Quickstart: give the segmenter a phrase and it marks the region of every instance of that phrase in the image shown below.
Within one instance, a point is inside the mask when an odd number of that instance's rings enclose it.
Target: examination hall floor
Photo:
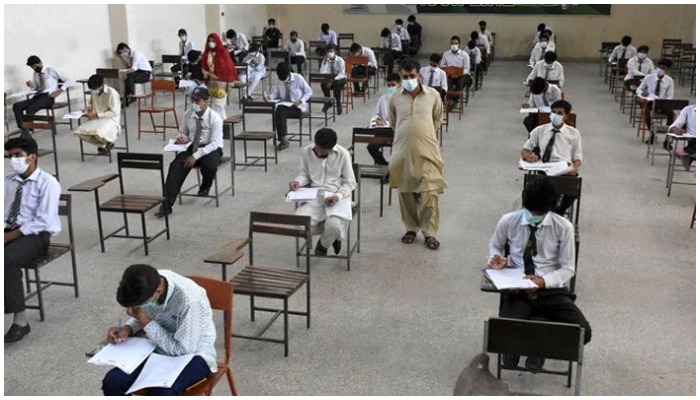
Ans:
[[[440,200],[442,222],[437,238],[443,243],[438,252],[426,248],[421,237],[412,245],[401,244],[402,227],[396,196],[379,219],[379,182],[364,179],[362,195],[362,252],[353,256],[351,272],[346,272],[344,261],[313,259],[311,282],[312,312],[311,328],[307,330],[304,318],[290,315],[290,355],[285,359],[282,345],[234,338],[231,363],[240,395],[450,395],[460,372],[482,348],[484,319],[497,315],[498,296],[479,290],[489,239],[500,216],[518,207],[524,177],[516,164],[526,135],[518,109],[524,93],[522,82],[528,73],[523,62],[495,61],[481,90],[472,98],[461,121],[453,113],[442,146],[448,187]],[[691,395],[695,393],[695,230],[688,229],[696,194],[693,186],[675,186],[669,199],[664,186],[667,159],[659,157],[653,167],[645,157],[646,149],[602,82],[596,63],[564,63],[568,80],[563,90],[578,117],[584,153],[577,303],[589,320],[594,334],[584,353],[583,395]],[[150,244],[150,256],[145,257],[141,240],[109,239],[100,253],[93,194],[72,192],[81,297],[75,299],[70,288],[52,287],[45,291],[46,321],[40,322],[37,310],[27,310],[32,332],[20,342],[5,346],[4,395],[100,395],[101,380],[108,368],[87,364],[85,354],[105,337],[107,328],[126,316],[114,297],[123,270],[132,263],[146,263],[183,274],[220,277],[220,268],[201,260],[226,241],[247,234],[250,211],[293,213],[293,205],[283,202],[288,183],[296,176],[301,148],[293,142],[266,174],[260,167],[236,170],[236,196],[222,195],[219,209],[199,198],[186,198],[171,214],[171,240],[160,237]],[[117,170],[116,157],[111,165],[105,157],[90,157],[80,163],[77,140],[65,126],[60,126],[58,137],[62,189]],[[573,394],[562,377],[504,371],[503,378],[513,391],[543,394]],[[294,240],[263,235],[256,239],[256,264],[294,267]],[[352,127],[366,127],[380,93],[365,103],[355,98],[355,109],[328,126],[338,131],[340,145],[350,146]],[[270,315],[260,312],[251,324],[248,297],[236,296],[233,328],[249,335],[264,325]],[[163,145],[160,135],[147,134],[136,140],[136,105],[128,108],[131,151],[160,153]],[[133,193],[160,193],[155,172],[127,172],[126,187]],[[70,257],[64,257],[41,270],[46,279],[70,278]],[[251,115],[248,130],[269,130],[270,120],[259,115]],[[222,316],[216,312],[218,358],[223,359]],[[120,227],[121,215],[104,215],[105,233]],[[115,180],[100,191],[103,201],[120,190]],[[293,297],[291,309],[302,309],[305,297],[302,290]],[[220,187],[230,179],[229,165],[219,168]],[[266,335],[282,337],[282,322],[280,318]],[[150,214],[147,222],[151,233],[163,225]],[[215,388],[214,395],[229,395],[225,379]],[[40,166],[53,172],[51,157],[41,157]],[[691,98],[687,87],[676,87],[677,97]],[[245,265],[245,258],[228,271],[230,278]],[[357,149],[360,162],[371,162],[364,148]],[[47,133],[38,134],[41,147],[50,145]],[[236,100],[232,100],[228,115],[238,113]],[[182,116],[183,95],[178,96],[178,116]],[[139,220],[131,219],[132,229],[139,233]],[[565,363],[549,361],[547,366],[565,367]],[[11,316],[5,316],[5,331],[11,325]],[[298,131],[296,122],[290,122],[290,132]],[[491,370],[495,372],[495,355],[491,356]],[[322,93],[317,84],[312,85],[316,95]],[[166,169],[172,155],[166,154]]]

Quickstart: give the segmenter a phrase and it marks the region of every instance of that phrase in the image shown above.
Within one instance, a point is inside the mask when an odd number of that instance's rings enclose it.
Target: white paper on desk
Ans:
[[[540,161],[533,162],[529,162],[521,159],[519,162],[519,166],[522,170],[533,171],[544,171],[547,175],[552,176],[562,175],[569,171],[571,168],[566,161],[544,163]]]
[[[369,128],[373,129],[376,128],[388,128],[390,127],[388,123],[384,125],[380,125],[375,122],[371,122],[369,126]]]
[[[175,139],[170,139],[168,144],[165,145],[163,149],[164,152],[179,152],[186,151],[188,147],[189,147],[191,143],[190,142],[183,144],[177,144],[175,143]]]
[[[672,138],[683,139],[695,139],[696,137],[697,136],[693,135],[687,133],[680,135],[672,133],[668,133],[665,135]]]
[[[326,205],[326,217],[335,216],[345,220],[352,220],[352,203],[350,198],[344,198],[339,201],[333,205]],[[324,196],[326,199],[334,195],[333,193],[325,193]]]
[[[293,103],[288,101],[276,101],[276,106],[281,106],[292,107]]]
[[[657,98],[657,96],[653,94],[649,93],[646,97],[642,96],[638,96],[642,99],[649,101],[655,101]]]
[[[145,338],[132,337],[127,339],[125,342],[117,344],[109,344],[88,360],[87,362],[93,364],[98,365],[113,366],[118,368],[129,375],[155,350],[156,346],[154,343]]]
[[[150,356],[135,381],[126,393],[129,394],[142,389],[158,387],[167,388],[171,387],[187,365],[193,358],[193,354],[174,357],[153,353]]]
[[[10,99],[14,98],[25,97],[29,95],[32,95],[38,93],[34,90],[25,90],[27,91],[23,91],[15,93],[10,94],[7,98]]]
[[[304,57],[305,55],[305,53],[303,52],[299,52],[295,53],[295,56],[300,56]]]
[[[534,107],[530,107],[532,108],[522,108],[520,109],[520,113],[526,114],[527,113],[538,113],[538,108]]]
[[[495,285],[498,290],[517,289],[534,289],[539,287],[535,283],[528,279],[524,279],[525,276],[522,270],[514,268],[504,268],[499,270],[488,268],[484,270],[484,272],[488,279]]]
[[[83,116],[83,112],[81,111],[73,111],[75,112],[68,113],[63,115],[62,119],[66,120],[67,119],[79,119]]]
[[[318,188],[300,188],[295,191],[291,191],[287,193],[286,198],[286,202],[303,201],[308,201],[316,199],[318,195]]]
[[[541,113],[551,113],[551,107],[543,106],[545,107],[539,107],[538,110]]]

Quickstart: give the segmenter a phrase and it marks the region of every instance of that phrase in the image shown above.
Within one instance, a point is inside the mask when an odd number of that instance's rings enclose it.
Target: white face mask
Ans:
[[[663,77],[665,75],[665,71],[663,69],[659,68],[657,68],[656,73],[658,77]]]
[[[181,36],[180,37],[180,38],[182,42],[186,42],[187,38],[187,36],[185,35]]]
[[[418,80],[416,79],[404,79],[406,80],[402,80],[402,86],[405,90],[409,92],[413,92],[418,86]]]
[[[29,166],[27,162],[26,157],[12,157],[11,160],[11,164],[12,168],[17,174],[21,175],[25,173]]]
[[[208,42],[208,46],[210,49],[214,49],[216,47],[216,43],[214,42]]]
[[[131,53],[127,50],[123,50],[120,54],[123,58],[129,58],[130,54]]]
[[[396,25],[397,30],[401,30],[403,28],[402,25]]]
[[[543,48],[546,48],[548,46],[548,42],[540,42],[540,46]]]
[[[459,45],[457,44],[451,44],[451,51],[456,52],[459,50]]]
[[[202,107],[199,105],[195,103],[192,103],[192,108],[194,112],[198,113],[202,111]]]
[[[638,53],[638,59],[641,60],[645,60],[647,58],[647,54],[645,53]]]
[[[333,59],[335,56],[335,52],[333,51],[328,51],[327,54],[329,59]]]
[[[564,120],[564,117],[558,114],[552,113],[550,115],[550,119],[551,123],[555,126],[559,126],[563,124]]]

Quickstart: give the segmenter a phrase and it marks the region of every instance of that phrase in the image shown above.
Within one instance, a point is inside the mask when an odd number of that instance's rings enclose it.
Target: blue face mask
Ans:
[[[550,116],[550,120],[553,125],[557,126],[562,125],[564,121],[564,117],[560,115],[553,113],[551,113]]]
[[[527,223],[531,225],[536,225],[540,223],[543,219],[544,215],[540,216],[536,216],[532,215],[530,211],[526,209],[524,209],[524,217]]]
[[[146,309],[150,309],[154,308],[159,305],[157,297],[155,300],[151,300],[139,306],[136,307],[139,308]]]
[[[394,86],[392,87],[388,87],[387,90],[387,94],[391,95],[392,94],[396,92],[397,88],[398,87]]]

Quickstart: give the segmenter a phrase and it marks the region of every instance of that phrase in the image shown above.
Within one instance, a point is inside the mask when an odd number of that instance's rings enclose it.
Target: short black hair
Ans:
[[[430,56],[430,60],[431,62],[435,62],[439,64],[442,59],[442,57],[440,54],[436,53],[432,53]]]
[[[88,79],[88,88],[92,90],[94,90],[98,88],[104,84],[104,78],[102,75],[94,74]]]
[[[327,150],[331,150],[337,143],[337,136],[336,132],[332,129],[328,128],[323,128],[318,130],[315,134],[314,139],[314,143],[319,146]]]
[[[187,35],[186,29],[182,28],[178,30],[178,36],[185,35]]]
[[[292,30],[290,33],[290,36],[298,36],[298,32],[296,30]]]
[[[326,52],[331,51],[331,50],[336,51],[338,50],[338,46],[336,44],[332,43],[331,43],[326,46]]]
[[[270,18],[269,20],[268,18],[268,23],[271,23],[276,24],[276,20],[274,18]]]
[[[542,33],[548,35],[548,36],[552,36],[553,32],[549,29],[544,29]]]
[[[622,45],[627,46],[631,44],[632,40],[631,36],[626,35],[622,37],[621,42]]]
[[[154,267],[144,264],[132,264],[124,272],[118,288],[116,298],[118,303],[124,307],[132,307],[144,304],[156,291],[160,283],[160,275]]]
[[[353,43],[350,47],[350,49],[349,49],[351,53],[356,53],[356,52],[361,50],[362,48],[362,46],[361,45],[357,43]]]
[[[36,142],[33,138],[29,137],[17,137],[8,140],[5,144],[4,149],[9,152],[13,149],[19,148],[23,151],[28,155],[34,154],[38,156],[38,146]]]
[[[539,95],[543,93],[547,85],[547,83],[544,78],[540,77],[537,77],[531,82],[530,87],[530,91],[532,94]]]
[[[480,20],[478,24],[481,26],[482,25],[486,26],[484,25],[486,25],[486,21],[482,20],[481,21]]]
[[[479,38],[479,33],[476,31],[472,31],[470,34],[470,38],[473,40],[475,40]]]
[[[289,63],[285,61],[284,62],[278,63],[276,67],[276,71],[277,75],[280,80],[285,80],[290,76],[291,72],[291,68]]]
[[[415,14],[414,16],[413,14],[411,15],[407,18],[408,22],[415,22],[416,20]]]
[[[566,114],[570,114],[572,109],[572,105],[567,101],[563,100],[557,100],[551,104],[550,108],[553,110],[556,108],[563,108]]]
[[[548,34],[544,34],[544,33],[540,35],[539,38],[540,42],[543,39],[547,39],[548,41],[550,40],[550,36]]]
[[[401,77],[398,73],[394,72],[392,73],[387,75],[386,82],[401,82]]]
[[[325,30],[329,29],[329,24],[327,23],[322,23],[321,28],[321,30]]]
[[[237,35],[237,34],[234,29],[231,29],[227,30],[225,36],[227,37],[225,38],[231,39],[235,38]]]
[[[117,46],[116,50],[118,54],[119,53],[123,50],[126,49],[130,49],[130,48],[126,43],[122,42],[120,42]]]
[[[33,56],[28,57],[26,65],[29,66],[30,66],[41,63],[41,59],[37,56],[35,55],[31,55]]]
[[[382,37],[386,37],[391,35],[391,31],[387,28],[383,28],[380,35]]]
[[[547,51],[544,56],[544,61],[547,63],[552,63],[556,61],[557,59],[557,54],[553,51]]]
[[[399,25],[403,25],[403,20],[400,18],[399,18],[395,20],[395,24]]]
[[[670,59],[666,58],[663,58],[658,61],[657,65],[660,66],[662,65],[667,67],[667,69],[670,69],[672,67],[673,63]]]
[[[404,58],[400,63],[400,70],[409,71],[414,71],[412,70],[419,71],[420,69],[420,65],[419,61],[413,58]]]
[[[200,56],[201,53],[199,51],[192,49],[194,50],[190,50],[187,55],[187,58],[190,63],[194,63]]]
[[[648,53],[649,49],[650,48],[646,45],[642,45],[637,48],[637,52]]]
[[[249,53],[252,53],[257,52],[260,48],[260,44],[258,43],[252,42],[254,43],[250,43],[249,48]]]
[[[530,212],[545,213],[552,211],[556,206],[559,199],[559,194],[557,188],[549,177],[545,175],[532,175],[528,177],[528,181],[523,190],[522,195],[522,206]]]
[[[457,40],[461,45],[461,40],[459,36],[455,35],[453,35],[450,39],[450,43],[453,40]]]
[[[546,28],[546,25],[544,23],[540,23],[537,27],[537,30],[541,32],[542,31]]]

